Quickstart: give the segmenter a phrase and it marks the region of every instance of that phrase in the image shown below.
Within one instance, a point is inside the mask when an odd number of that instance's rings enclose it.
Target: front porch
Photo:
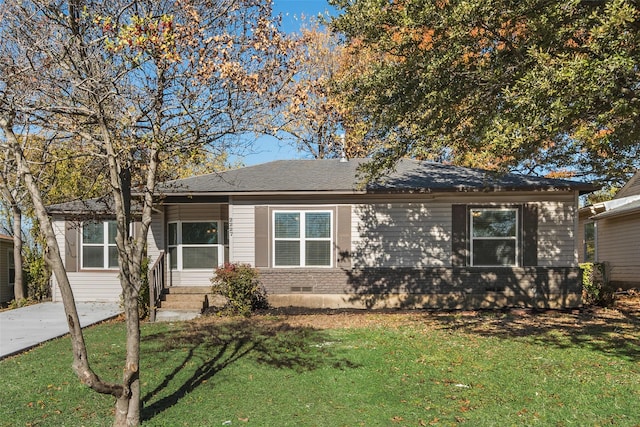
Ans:
[[[170,265],[165,252],[161,250],[160,255],[150,269],[148,274],[149,292],[149,320],[153,322],[161,320],[166,321],[189,320],[199,316],[203,311],[211,305],[222,305],[223,303],[220,296],[211,293],[211,286],[172,286],[167,279],[171,274],[167,275],[167,265]]]

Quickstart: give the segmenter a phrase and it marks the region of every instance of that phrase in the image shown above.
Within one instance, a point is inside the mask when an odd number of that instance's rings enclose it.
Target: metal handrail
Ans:
[[[165,251],[161,251],[158,258],[148,272],[149,288],[149,318],[150,322],[155,322],[156,316],[156,310],[163,290],[165,286]]]

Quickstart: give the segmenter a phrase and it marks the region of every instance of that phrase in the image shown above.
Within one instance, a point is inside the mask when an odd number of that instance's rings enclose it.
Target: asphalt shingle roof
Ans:
[[[593,191],[595,187],[587,183],[514,174],[498,175],[482,170],[414,160],[403,160],[398,163],[395,170],[378,180],[362,187],[358,167],[367,161],[366,159],[351,159],[345,162],[338,159],[319,160],[283,160],[161,183],[157,187],[158,194],[167,196],[188,195],[220,195],[243,194],[311,193],[321,192],[334,193],[349,193],[362,192],[373,193],[432,192],[515,191],[538,191],[561,190]],[[76,201],[49,206],[49,213],[72,213],[91,212],[95,214],[109,214],[111,205],[107,198],[84,201]]]
[[[262,192],[266,193],[289,192],[347,192],[358,191],[359,185],[358,167],[366,161],[365,159],[352,159],[344,163],[337,159],[327,160],[283,160],[211,174],[167,182],[160,185],[158,191],[165,194],[188,194]],[[589,191],[594,190],[590,184],[573,181],[511,174],[503,175],[495,175],[483,170],[411,160],[401,160],[394,171],[383,178],[366,186],[367,192],[398,192],[419,191],[424,192],[445,191],[518,190],[563,190],[573,189]]]

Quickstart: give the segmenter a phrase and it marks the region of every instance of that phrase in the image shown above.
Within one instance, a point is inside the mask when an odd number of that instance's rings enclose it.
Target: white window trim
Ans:
[[[81,239],[80,256],[80,261],[81,269],[86,270],[108,270],[115,271],[119,270],[119,267],[109,267],[109,248],[113,247],[117,248],[116,243],[110,244],[108,241],[109,223],[116,222],[113,220],[103,220],[101,221],[90,221],[82,223],[80,241]],[[90,222],[102,223],[103,229],[103,237],[104,239],[102,243],[84,243],[84,225]],[[84,247],[103,247],[103,267],[84,267]]]
[[[334,258],[333,254],[334,248],[334,210],[312,209],[308,210],[292,209],[273,210],[271,221],[273,233],[271,241],[272,255],[272,264],[273,268],[333,268],[334,264]],[[298,238],[275,238],[275,218],[277,213],[298,213],[300,216],[300,233]],[[275,251],[276,241],[292,241],[294,240],[300,241],[300,265],[276,265],[275,256]],[[306,228],[306,213],[328,213],[330,218],[329,223],[330,225],[329,238],[306,238],[305,234]],[[306,241],[328,241],[330,246],[330,260],[329,265],[306,265]]]
[[[469,230],[470,257],[469,261],[471,266],[480,267],[516,267],[520,265],[520,220],[519,209],[515,207],[511,208],[491,207],[477,207],[469,209]],[[515,236],[509,237],[474,237],[473,228],[474,221],[473,220],[473,212],[476,211],[511,211],[515,213]],[[515,243],[515,263],[513,264],[487,265],[483,264],[474,264],[474,240],[513,240]]]
[[[207,271],[211,271],[217,267],[213,266],[210,268],[183,268],[183,248],[193,248],[218,247],[218,266],[224,265],[225,259],[225,250],[230,244],[225,240],[224,225],[229,222],[225,220],[198,220],[176,221],[169,221],[167,224],[167,249],[176,248],[177,260],[177,268],[172,269],[174,271],[185,271],[190,272]],[[195,223],[204,223],[207,222],[217,223],[218,236],[219,244],[182,244],[182,224]],[[169,244],[169,224],[176,224],[177,232],[177,244],[173,245]],[[168,268],[171,269],[171,260],[169,259]]]

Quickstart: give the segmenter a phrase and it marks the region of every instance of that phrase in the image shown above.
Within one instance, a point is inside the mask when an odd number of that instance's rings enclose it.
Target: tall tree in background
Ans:
[[[399,158],[406,155],[505,170],[519,168],[528,172],[561,171],[576,176],[587,176],[606,182],[623,182],[631,169],[639,167],[640,105],[640,76],[637,65],[640,61],[640,12],[638,3],[630,0],[549,2],[541,0],[456,1],[401,0],[392,2],[381,0],[332,0],[342,12],[331,25],[345,37],[350,55],[369,58],[367,68],[343,75],[341,90],[350,108],[369,126],[368,136],[386,141],[377,154],[377,166],[391,166]]]
[[[248,132],[257,133],[273,128],[271,112],[279,108],[282,85],[291,77],[287,56],[292,43],[281,35],[272,20],[271,2],[259,0],[115,0],[107,2],[88,0],[27,0],[19,2],[4,2],[0,6],[2,44],[0,48],[0,147],[10,152],[18,174],[29,193],[40,227],[46,238],[45,260],[50,265],[60,288],[71,335],[74,370],[82,382],[97,392],[115,397],[114,426],[138,425],[140,420],[139,343],[138,296],[142,282],[141,268],[160,164],[167,159],[202,146],[222,144],[229,136]],[[72,293],[43,197],[42,187],[26,154],[32,133],[50,142],[80,141],[67,147],[79,156],[99,159],[112,202],[117,226],[116,240],[127,332],[122,382],[112,383],[102,380],[91,368]],[[140,209],[135,212],[131,209],[133,193],[140,195]],[[130,234],[133,215],[140,223],[134,236]]]
[[[330,82],[338,70],[339,45],[329,31],[320,28],[316,23],[309,27],[302,28],[299,38],[300,42],[296,51],[297,71],[296,75],[289,83],[286,88],[290,97],[287,105],[283,109],[284,125],[282,130],[292,136],[299,151],[305,152],[318,159],[340,156],[342,149],[341,142],[338,136],[339,129],[339,112],[329,93],[329,86]]]
[[[23,215],[21,204],[26,195],[23,187],[20,183],[16,173],[15,163],[10,154],[9,150],[1,149],[0,154],[2,157],[2,164],[0,168],[0,194],[8,211],[8,221],[11,227],[11,234],[13,238],[13,258],[15,275],[14,278],[14,300],[19,301],[25,298],[22,257],[23,239],[22,229]]]
[[[287,135],[282,139],[290,139],[300,152],[304,152],[316,159],[340,157],[344,155],[350,158],[367,156],[372,150],[371,144],[367,144],[362,136],[363,124],[353,118],[347,103],[342,102],[340,95],[335,89],[336,81],[341,80],[341,75],[345,72],[353,72],[355,66],[351,62],[354,58],[350,56],[330,29],[316,21],[312,21],[307,25],[302,27],[294,57],[296,62],[296,73],[285,89],[288,95],[288,100],[282,111],[283,123],[280,134]]]

